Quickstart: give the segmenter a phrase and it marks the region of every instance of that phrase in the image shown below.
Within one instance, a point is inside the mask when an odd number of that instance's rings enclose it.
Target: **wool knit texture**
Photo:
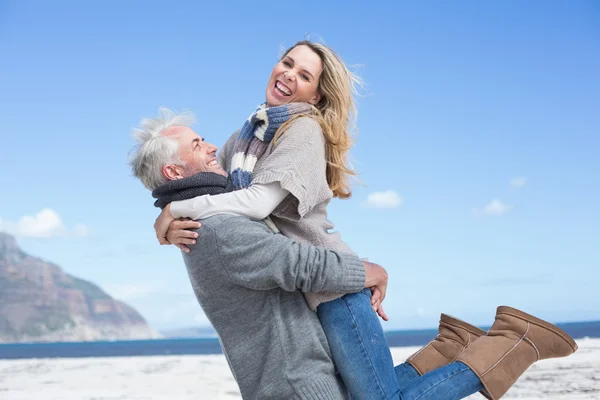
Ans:
[[[152,191],[152,196],[157,199],[154,204],[156,207],[163,208],[168,204],[174,201],[184,200],[204,195],[216,195],[232,191],[231,180],[227,177],[222,175],[210,172],[203,172],[186,178],[169,181]]]
[[[246,188],[252,183],[253,173],[257,161],[264,153],[273,138],[279,127],[293,116],[311,112],[311,106],[306,103],[291,103],[275,107],[267,107],[266,103],[262,103],[256,110],[247,120],[244,124],[234,144],[234,149],[229,170],[234,190]],[[278,229],[269,216],[263,220],[270,229],[277,233],[280,231]]]
[[[229,170],[235,191],[250,186],[252,181],[253,171],[257,161],[261,157],[272,140],[279,127],[294,115],[305,114],[311,112],[311,106],[306,103],[291,103],[275,107],[267,107],[266,103],[259,106],[256,111],[252,114],[244,124],[237,137],[234,146],[234,151]]]
[[[344,400],[343,388],[337,380],[326,337],[316,314],[308,308],[301,291],[337,290],[352,293],[362,290],[365,280],[365,270],[363,264],[357,257],[298,242],[279,234],[275,234],[262,223],[242,216],[223,214],[203,219],[196,245],[192,246],[190,254],[182,252],[194,292],[206,315],[218,333],[223,350],[244,399],[279,400],[283,399],[330,400]]]
[[[301,291],[339,290],[351,293],[358,291],[363,287],[365,279],[364,265],[357,257],[298,242],[279,234],[275,234],[261,223],[242,216],[218,215],[203,220],[197,244],[191,247],[191,253],[182,253],[195,294],[205,313],[219,335],[221,346],[244,399],[341,400],[345,398],[343,387],[337,379],[325,335],[315,313],[309,310]],[[232,189],[227,178],[213,173],[201,173],[191,177],[167,183],[152,192],[159,205],[167,204],[174,198],[190,199],[198,195],[223,193]]]
[[[274,144],[270,143],[262,157],[257,161],[252,182],[266,184],[278,181],[290,194],[272,213],[271,218],[281,233],[292,239],[337,251],[354,254],[342,240],[339,232],[332,232],[334,225],[327,218],[327,206],[333,196],[326,179],[325,138],[318,122],[309,117],[302,117],[295,120]],[[305,297],[311,309],[315,310],[320,303],[330,301],[343,296],[344,293],[328,292],[330,293],[306,293]],[[234,152],[234,146],[238,133],[236,132],[228,140],[219,154],[219,163],[223,168],[228,169]]]

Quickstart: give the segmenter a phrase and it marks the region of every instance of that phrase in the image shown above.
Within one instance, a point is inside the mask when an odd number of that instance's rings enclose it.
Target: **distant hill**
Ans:
[[[65,273],[57,266],[27,254],[20,249],[14,237],[0,231],[0,343],[55,341],[78,341],[144,339],[160,337],[136,310],[126,304],[112,298],[96,285]]]
[[[202,338],[215,338],[218,336],[214,328],[210,326],[204,327],[191,327],[161,331],[161,333],[164,337],[172,339]]]

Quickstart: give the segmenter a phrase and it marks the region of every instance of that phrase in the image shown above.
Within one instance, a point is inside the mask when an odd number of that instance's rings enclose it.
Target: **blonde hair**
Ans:
[[[360,79],[348,69],[340,57],[332,50],[324,45],[305,40],[298,42],[284,52],[281,58],[285,57],[291,50],[298,46],[307,46],[319,56],[324,67],[319,80],[318,90],[321,99],[313,106],[313,117],[318,121],[323,131],[326,143],[327,182],[335,197],[346,199],[352,196],[349,181],[350,177],[357,174],[348,164],[348,153],[354,142],[350,132],[356,131],[356,124],[357,110],[353,95],[357,93],[357,86],[362,86]],[[274,138],[275,142],[279,138],[289,124],[301,116],[292,118],[280,127]]]

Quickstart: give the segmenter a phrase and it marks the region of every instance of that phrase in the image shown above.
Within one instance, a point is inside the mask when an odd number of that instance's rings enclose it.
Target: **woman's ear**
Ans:
[[[312,99],[308,102],[313,105],[317,104],[320,100],[321,99],[321,95],[318,91]]]

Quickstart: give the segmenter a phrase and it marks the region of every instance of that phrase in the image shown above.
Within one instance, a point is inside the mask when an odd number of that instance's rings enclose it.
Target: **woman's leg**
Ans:
[[[377,400],[397,399],[400,390],[390,351],[379,320],[371,305],[371,293],[368,288],[358,293],[349,294],[335,300],[319,305],[317,312],[327,338],[333,358],[346,387],[353,399]]]
[[[497,310],[495,321],[487,334],[478,338],[465,349],[456,362],[432,371],[411,381],[401,392],[399,398],[403,400],[446,400],[459,399],[481,390],[486,398],[498,399],[506,393],[524,371],[535,362],[543,359],[565,357],[577,351],[577,344],[569,335],[554,325],[517,309],[501,305]]]
[[[456,400],[464,398],[483,389],[483,385],[477,376],[471,369],[461,362],[455,362],[437,369],[411,380],[401,391],[398,398],[401,400]]]
[[[412,380],[421,376],[417,371],[411,364],[405,362],[400,364],[395,367],[395,371],[400,391],[401,391],[409,385]]]
[[[422,376],[407,362],[394,367],[392,357],[380,323],[371,306],[369,288],[358,293],[345,295],[341,298],[319,305],[317,312],[327,338],[333,358],[348,391],[353,399],[446,400],[460,399],[483,389],[480,379],[463,363],[454,363],[430,372]]]

